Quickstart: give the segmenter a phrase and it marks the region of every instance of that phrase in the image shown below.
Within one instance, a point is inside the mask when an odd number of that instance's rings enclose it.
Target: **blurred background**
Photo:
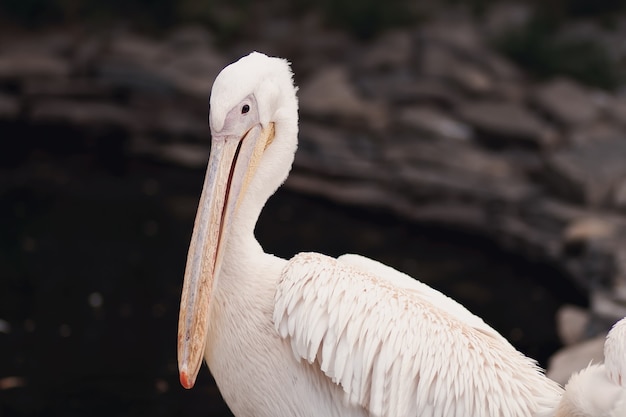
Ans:
[[[300,91],[300,145],[290,179],[268,203],[257,226],[257,237],[267,251],[287,258],[307,249],[335,256],[352,251],[383,261],[454,297],[484,319],[563,384],[571,372],[601,358],[602,339],[611,324],[626,313],[626,2],[620,0],[515,2],[492,0],[411,2],[407,0],[268,1],[182,0],[1,0],[0,11],[0,416],[230,416],[205,366],[193,391],[180,388],[176,366],[177,315],[186,253],[210,147],[207,123],[208,99],[213,79],[223,66],[254,50],[290,59]]]

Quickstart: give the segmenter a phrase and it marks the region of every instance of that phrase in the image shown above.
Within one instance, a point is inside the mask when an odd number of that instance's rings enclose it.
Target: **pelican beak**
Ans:
[[[196,217],[186,264],[179,316],[178,343],[178,361],[180,381],[185,388],[193,387],[200,368],[207,341],[211,297],[215,283],[219,276],[222,257],[232,218],[258,165],[261,155],[274,138],[274,124],[270,123],[266,128],[255,124],[242,135],[223,134],[219,133],[213,135],[208,167]]]

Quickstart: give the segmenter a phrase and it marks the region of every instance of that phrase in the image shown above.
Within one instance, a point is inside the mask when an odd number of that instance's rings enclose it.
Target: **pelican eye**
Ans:
[[[244,105],[243,105],[241,110],[241,114],[245,114],[249,112],[250,108],[251,107],[247,104],[246,104]]]

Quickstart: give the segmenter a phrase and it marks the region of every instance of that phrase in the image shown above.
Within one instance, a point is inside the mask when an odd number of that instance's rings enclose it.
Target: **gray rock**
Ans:
[[[66,60],[56,56],[42,54],[36,55],[20,52],[0,55],[0,79],[21,79],[33,77],[50,78],[59,78],[68,76],[71,70],[70,63]]]
[[[407,65],[412,53],[412,43],[411,34],[405,30],[395,30],[384,34],[371,45],[367,47],[361,61],[361,66],[367,70],[384,70],[394,68],[402,67]]]
[[[489,49],[482,49],[482,52],[475,55],[473,59],[479,63],[484,68],[488,71],[488,73],[500,81],[511,83],[519,83],[523,81],[522,71],[505,58]]]
[[[101,98],[112,99],[116,91],[109,85],[90,78],[64,78],[58,79],[52,82],[46,79],[36,79],[29,79],[24,81],[22,90],[25,96],[30,98],[49,97],[90,99]]]
[[[177,91],[192,97],[208,100],[211,88],[214,80],[217,75],[226,64],[223,58],[208,48],[199,48],[183,53],[171,53],[171,59],[166,60],[159,68],[158,74],[162,77],[167,80],[175,87]]]
[[[60,57],[70,55],[77,41],[77,36],[69,31],[55,30],[47,30],[42,33],[34,34],[34,32],[24,36],[5,36],[4,39],[0,39],[0,50],[11,55],[15,54],[32,55],[43,55]]]
[[[214,79],[227,62],[209,46],[209,40],[204,38],[203,33],[207,38],[209,34],[194,28],[173,35],[169,42],[162,43],[126,33],[118,34],[111,42],[108,55],[99,66],[99,73],[106,80],[115,84],[131,88],[163,93],[179,92],[186,95],[203,99],[207,99]]]
[[[112,36],[107,49],[108,55],[125,62],[131,62],[141,66],[152,66],[160,62],[166,48],[164,44],[155,40],[140,36],[132,33],[124,32],[118,32]]]
[[[106,57],[95,64],[95,72],[99,80],[115,88],[129,90],[136,94],[143,94],[172,95],[178,90],[174,80],[165,75],[158,64],[144,65],[129,62],[113,57]]]
[[[605,140],[615,140],[624,137],[624,130],[618,126],[616,124],[604,121],[600,121],[598,122],[584,125],[577,128],[573,129],[568,138],[570,143],[574,144],[576,146],[580,146],[586,143]]]
[[[382,74],[378,73],[369,73],[360,76],[355,80],[355,84],[365,97],[382,100],[392,105],[409,105],[413,104],[434,105],[444,108],[451,108],[462,100],[457,88],[444,80],[425,77],[416,78],[406,70],[401,70]]]
[[[420,30],[420,37],[423,41],[441,44],[455,49],[455,50],[471,54],[472,51],[483,47],[483,40],[476,26],[470,19],[460,16],[448,19],[437,20],[425,23]]]
[[[436,80],[423,79],[419,79],[414,81],[403,84],[398,84],[391,90],[390,101],[397,103],[432,103],[441,105],[441,106],[450,108],[461,101],[460,96],[456,90],[447,83]]]
[[[492,80],[485,71],[473,64],[465,62],[458,62],[457,64],[447,70],[447,78],[458,85],[462,89],[468,93],[474,95],[484,95],[493,91],[494,85]]]
[[[488,7],[485,15],[483,28],[489,37],[497,39],[510,32],[522,29],[527,23],[533,15],[533,11],[530,4],[519,2],[507,2],[496,2]]]
[[[348,73],[344,67],[335,66],[322,70],[302,85],[299,95],[301,113],[305,115],[319,119],[351,124],[364,124],[375,129],[379,129],[387,124],[386,110],[381,104],[369,101],[360,96],[349,81]]]
[[[590,299],[591,308],[595,315],[611,323],[617,322],[619,320],[626,317],[626,300],[619,300],[617,296],[620,295],[615,293],[614,291],[600,290],[596,290],[592,292]]]
[[[440,137],[461,140],[470,140],[473,136],[473,132],[470,126],[432,108],[426,107],[409,107],[401,110],[398,117],[401,125],[416,131],[416,133],[433,137]]]
[[[422,73],[428,77],[439,78],[450,81],[469,94],[484,94],[490,92],[493,88],[493,84],[491,78],[481,68],[469,61],[461,58],[452,49],[433,42],[422,45],[420,53],[420,65]]]
[[[181,51],[194,50],[213,47],[214,42],[214,38],[211,32],[208,31],[204,26],[196,25],[190,25],[188,26],[184,26],[176,29],[168,36],[167,43],[168,48]]]
[[[626,126],[626,98],[621,96],[607,96],[606,104],[604,107],[604,112],[615,122],[619,124],[623,127]]]
[[[449,140],[430,141],[426,140],[415,140],[411,141],[389,144],[385,153],[386,158],[391,161],[397,166],[403,165],[412,166],[425,166],[436,167],[443,171],[454,171],[461,177],[468,175],[475,175],[484,179],[510,181],[518,180],[520,174],[515,166],[491,153],[475,147],[468,143]]]
[[[614,189],[612,198],[614,206],[626,212],[626,178],[622,178],[624,179],[619,180]]]
[[[528,94],[526,85],[520,82],[516,82],[496,80],[493,84],[493,90],[490,95],[494,101],[503,101],[516,103],[525,107],[526,105]]]
[[[92,35],[83,39],[77,45],[73,52],[71,59],[72,65],[78,74],[92,74],[100,59],[105,55],[105,51],[107,47],[107,39],[103,36]]]
[[[298,77],[306,78],[315,74],[322,68],[335,65],[342,62],[346,62],[358,47],[354,39],[344,31],[327,27],[325,20],[319,13],[310,13],[302,19],[298,26],[298,36],[289,36],[285,39],[293,41],[289,46],[289,56],[293,57],[294,70]]]
[[[379,157],[380,151],[376,150],[376,145],[370,136],[361,132],[352,131],[348,133],[336,128],[330,128],[320,124],[303,121],[300,125],[299,142],[299,148],[303,151],[296,154],[295,165],[299,168],[304,168],[319,175],[343,178],[357,178],[361,180],[367,179],[375,185],[381,178],[386,176],[385,170],[380,169]]]
[[[552,185],[555,192],[576,202],[583,203],[593,206],[598,206],[607,201],[611,191],[626,175],[626,165],[624,161],[626,157],[626,139],[620,137],[619,139],[591,142],[578,146],[564,149],[547,156],[547,181]]]
[[[560,78],[538,88],[534,95],[534,100],[536,105],[557,121],[568,127],[574,127],[593,122],[599,116],[599,109],[596,103],[594,102],[592,93],[587,90],[579,84],[573,81],[564,78]]]
[[[555,145],[558,137],[554,130],[531,112],[525,108],[515,103],[484,101],[477,102],[466,102],[458,108],[458,115],[468,123],[476,128],[478,134],[482,134],[502,141],[525,142],[533,143],[541,148],[549,148]]]
[[[154,104],[145,110],[140,116],[146,131],[148,135],[162,137],[166,140],[174,142],[203,142],[208,143],[210,134],[205,115],[201,114],[197,114],[183,107],[179,108],[167,105],[161,106],[155,106]]]
[[[100,128],[109,126],[113,126],[131,130],[135,127],[136,121],[127,108],[103,102],[95,102],[53,99],[47,99],[34,103],[30,112],[31,120],[35,123],[65,123],[76,126]]]
[[[452,68],[454,68],[460,61],[456,54],[451,49],[432,42],[425,42],[420,45],[418,57],[418,66],[422,73],[427,76],[437,78],[435,77],[443,78],[447,76]]]

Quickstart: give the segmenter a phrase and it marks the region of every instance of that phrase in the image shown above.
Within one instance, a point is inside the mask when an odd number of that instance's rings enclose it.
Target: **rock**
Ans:
[[[594,102],[592,94],[579,84],[573,81],[564,78],[560,78],[538,88],[534,95],[534,100],[536,105],[557,121],[567,127],[575,127],[593,122],[599,116],[599,108]]]
[[[523,78],[521,70],[515,66],[505,58],[488,49],[484,49],[472,58],[488,71],[493,77],[499,81],[510,83],[516,85],[520,83]]]
[[[611,191],[626,175],[626,165],[624,161],[626,154],[626,138],[590,142],[580,146],[566,148],[549,155],[547,159],[546,179],[553,187],[554,191],[573,201],[594,206],[598,206],[607,201]]]
[[[209,48],[213,46],[214,41],[212,33],[207,30],[204,26],[198,25],[191,25],[185,26],[176,29],[168,36],[167,43],[168,48],[175,50],[182,51],[195,50]]]
[[[459,95],[454,88],[443,82],[435,80],[427,80],[421,79],[402,84],[398,84],[391,89],[390,100],[394,103],[402,104],[405,103],[423,103],[436,104],[449,108],[456,104],[461,100]]]
[[[408,211],[399,199],[395,198],[394,193],[383,187],[372,187],[361,181],[355,180],[349,181],[304,174],[296,170],[291,172],[284,185],[288,188],[303,193],[324,197],[343,204],[358,205],[373,208],[380,208],[398,212]]]
[[[191,96],[207,100],[214,79],[227,62],[209,46],[210,42],[208,32],[198,29],[189,28],[185,31],[174,33],[168,43],[160,43],[128,34],[122,34],[115,38],[110,47],[110,54],[100,67],[100,73],[104,78],[128,87],[145,89],[158,92],[169,92],[176,91]]]
[[[20,103],[18,98],[12,96],[6,95],[0,93],[0,120],[14,120],[18,115],[20,111]]]
[[[460,61],[455,53],[451,50],[436,43],[427,42],[420,45],[418,57],[418,64],[419,68],[424,75],[437,78],[445,78],[450,72]]]
[[[606,114],[616,123],[620,124],[622,128],[626,126],[626,97],[618,96],[607,96],[606,104],[603,109]]]
[[[425,23],[420,30],[420,37],[423,41],[436,43],[448,46],[458,51],[471,55],[474,50],[483,47],[483,40],[479,33],[475,24],[469,19],[462,17],[446,20],[437,20]]]
[[[456,88],[443,80],[421,77],[415,79],[413,75],[404,70],[400,70],[392,73],[378,74],[371,74],[363,75],[355,80],[359,88],[366,96],[384,100],[392,104],[410,104],[421,103],[427,105],[436,104],[444,108],[450,108],[462,100]]]
[[[60,78],[68,76],[71,70],[69,63],[64,59],[55,56],[42,54],[35,55],[19,52],[0,55],[0,79],[22,79],[31,77],[52,78]]]
[[[468,93],[474,95],[484,95],[492,91],[494,87],[492,79],[482,70],[478,66],[465,62],[460,62],[448,69],[447,78],[458,85],[462,89]]]
[[[569,136],[569,142],[575,145],[584,145],[584,143],[605,140],[611,140],[621,138],[624,136],[624,130],[612,123],[603,121],[587,125],[584,125],[574,129]]]
[[[100,60],[95,66],[94,70],[99,80],[115,88],[131,91],[135,94],[143,94],[147,93],[161,95],[172,95],[177,91],[178,87],[174,84],[175,80],[168,78],[167,74],[163,74],[160,64],[142,65],[109,57]]]
[[[493,90],[490,95],[494,101],[503,101],[517,103],[525,107],[527,99],[527,92],[526,87],[523,83],[507,81],[496,81],[493,85]]]
[[[603,348],[604,350],[605,335],[585,341],[579,344],[573,345],[560,350],[550,358],[546,375],[551,379],[562,385],[566,384],[572,374],[585,368],[591,363],[601,363],[604,359]]]
[[[606,239],[611,238],[616,232],[616,226],[604,219],[599,217],[585,217],[572,222],[564,229],[563,238],[565,245],[576,245],[593,240]]]
[[[322,68],[336,65],[341,62],[345,62],[358,47],[355,41],[347,32],[337,29],[330,28],[325,24],[325,20],[319,13],[313,12],[303,17],[298,26],[298,36],[287,36],[292,42],[289,48],[293,63],[296,76],[304,79],[315,74]]]
[[[558,138],[555,131],[527,109],[515,103],[484,101],[463,103],[458,109],[458,114],[463,120],[476,128],[478,135],[482,134],[491,139],[503,141],[532,143],[540,148],[551,148],[556,142]]]
[[[466,201],[478,207],[482,212],[481,216],[488,215],[479,202],[498,201],[499,207],[518,204],[532,193],[532,189],[521,181],[521,174],[514,166],[490,153],[476,148],[469,142],[441,139],[436,141],[428,140],[399,141],[387,144],[384,150],[385,160],[393,167],[396,177],[394,181],[405,185],[401,195],[407,194],[419,196],[421,202],[456,201]]]
[[[139,36],[135,34],[124,32],[119,32],[112,37],[108,47],[108,55],[125,62],[131,62],[143,66],[151,66],[159,62],[164,53],[165,46],[161,43],[151,39]]]
[[[622,178],[617,184],[614,189],[613,194],[612,201],[614,206],[626,212],[626,178]]]
[[[65,123],[70,125],[88,127],[100,128],[110,126],[120,127],[129,130],[136,124],[132,114],[126,108],[108,103],[54,99],[49,99],[37,102],[33,105],[30,113],[31,119],[34,123]]]
[[[174,142],[209,142],[210,131],[206,121],[206,117],[199,116],[184,108],[179,108],[167,106],[151,106],[140,116],[145,125],[147,134],[153,137],[164,137],[164,139]]]
[[[80,37],[73,30],[49,29],[41,32],[32,31],[28,34],[24,36],[12,36],[6,37],[1,46],[2,51],[15,52],[20,51],[25,53],[34,54],[48,54],[56,56],[62,56],[70,54]]]
[[[426,107],[409,107],[401,110],[399,116],[399,121],[401,125],[414,130],[419,134],[436,137],[441,137],[460,140],[470,140],[473,136],[473,131],[469,126],[459,121],[432,108]]]
[[[374,141],[370,140],[368,135],[354,132],[346,133],[339,129],[329,127],[314,123],[304,121],[300,124],[299,147],[303,152],[296,153],[295,166],[304,168],[321,176],[330,176],[334,178],[357,178],[361,180],[367,179],[373,183],[377,183],[387,175],[377,162],[381,153],[376,147]]]
[[[591,308],[595,315],[609,322],[614,323],[622,318],[626,317],[626,302],[618,299],[613,291],[603,290],[596,290],[592,292],[590,299],[591,301]]]
[[[586,329],[590,319],[590,315],[587,310],[573,305],[564,305],[556,312],[557,331],[561,341],[566,347],[580,342],[584,340],[586,336]]]
[[[216,76],[226,64],[222,57],[207,48],[193,49],[184,54],[173,54],[172,58],[168,60],[160,66],[159,74],[165,79],[170,81],[179,92],[190,96],[208,100],[213,82]]]
[[[110,86],[94,80],[90,78],[62,78],[56,80],[53,83],[45,79],[33,79],[25,80],[23,84],[23,93],[30,98],[50,97],[91,99],[100,98],[112,99],[115,94],[115,90]]]
[[[497,2],[489,6],[486,12],[483,29],[491,38],[496,40],[509,33],[523,29],[533,15],[532,9],[530,5],[522,2]]]
[[[385,33],[366,49],[360,64],[366,70],[385,70],[407,66],[412,53],[412,43],[411,34],[405,30],[396,30]]]
[[[334,121],[351,125],[358,124],[365,124],[377,130],[387,124],[386,109],[379,104],[368,101],[359,96],[351,84],[346,69],[338,66],[334,66],[322,70],[311,79],[302,85],[299,95],[301,113],[319,119]]]
[[[467,60],[462,59],[451,49],[436,43],[426,43],[421,46],[420,51],[419,58],[421,72],[428,77],[439,78],[450,81],[468,93],[473,94],[485,94],[493,89],[492,80],[480,68]]]

